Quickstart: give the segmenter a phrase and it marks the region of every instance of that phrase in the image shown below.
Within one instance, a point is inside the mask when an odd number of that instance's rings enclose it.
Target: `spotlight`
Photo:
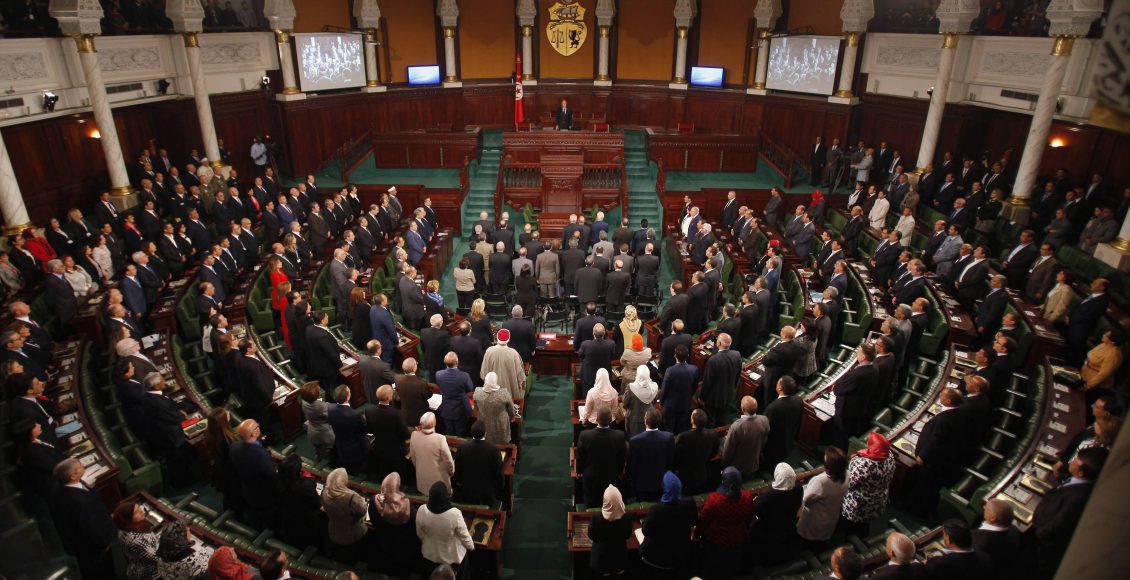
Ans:
[[[43,95],[43,107],[46,112],[53,112],[59,99],[57,95],[50,91],[45,91]]]
[[[269,88],[270,84],[271,81],[269,76],[263,76],[261,79],[260,85],[263,90],[267,90]]]
[[[157,87],[158,93],[161,95],[166,95],[172,83],[164,79],[158,80]]]

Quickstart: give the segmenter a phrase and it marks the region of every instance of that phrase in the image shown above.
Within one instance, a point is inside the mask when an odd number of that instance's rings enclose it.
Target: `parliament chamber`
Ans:
[[[1130,437],[1119,432],[1130,401],[1130,117],[1122,77],[1130,3],[1081,0],[431,0],[119,1],[23,0],[0,7],[0,295],[4,299],[0,407],[0,577],[15,578],[587,579],[1127,578],[1130,562],[1119,553],[1130,511],[1125,495]]]

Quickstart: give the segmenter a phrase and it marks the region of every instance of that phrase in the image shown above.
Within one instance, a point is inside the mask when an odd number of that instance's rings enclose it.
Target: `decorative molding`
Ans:
[[[1114,3],[1108,16],[1108,21],[1095,64],[1093,79],[1094,93],[1099,102],[1096,108],[1098,115],[1092,114],[1091,120],[1107,126],[1126,126],[1125,118],[1130,117],[1130,95],[1125,88],[1130,85],[1130,45],[1126,42],[1125,31],[1130,30],[1130,3]],[[1120,122],[1114,122],[1121,118]]]
[[[1059,36],[1084,37],[1088,34],[1091,24],[1102,15],[1104,8],[1103,0],[1051,0],[1046,9],[1046,16],[1049,21],[1049,36],[1055,37]]]
[[[100,0],[51,0],[49,4],[49,15],[56,19],[63,34],[69,36],[95,34],[101,34],[101,20],[104,15]]]
[[[615,4],[612,0],[597,0],[595,11],[598,25],[604,27],[611,25],[616,13]]]
[[[20,82],[39,79],[46,79],[49,75],[46,60],[43,53],[26,52],[24,53],[0,54],[0,81],[11,82]]]
[[[263,61],[260,45],[255,43],[219,43],[217,44],[209,44],[201,46],[201,63],[207,65],[259,64]]]
[[[380,27],[381,12],[377,0],[354,0],[353,9],[353,15],[356,19],[358,27],[364,29],[374,29]]]
[[[269,28],[273,30],[292,30],[293,24],[296,13],[292,0],[265,0],[263,10],[263,14],[268,21]]]
[[[778,19],[781,17],[783,12],[781,0],[758,0],[754,10],[757,28],[764,30],[770,30],[774,28]]]
[[[1014,77],[1030,77],[1042,79],[1048,66],[1050,57],[1046,54],[1008,51],[985,52],[981,61],[980,72],[984,72]]]
[[[683,27],[688,28],[692,25],[694,20],[697,15],[697,4],[692,0],[676,0],[673,13],[675,21],[677,27]]]
[[[519,0],[516,10],[516,15],[520,23],[524,27],[528,26],[530,27],[534,26],[537,14],[537,9],[534,0]],[[599,0],[597,10],[600,11]]]
[[[453,28],[457,26],[460,11],[456,0],[440,0],[437,6],[437,15],[441,21],[441,26],[445,28]]]
[[[969,32],[972,22],[980,12],[980,0],[942,0],[936,10],[936,16],[940,23],[939,33],[950,33],[963,34]]]
[[[844,0],[840,13],[840,17],[842,22],[842,29],[844,33],[855,32],[861,33],[866,31],[869,22],[874,16],[874,4],[873,0]]]
[[[940,58],[940,49],[936,48],[914,47],[889,45],[877,47],[875,64],[880,66],[911,69],[937,70]]]
[[[105,73],[132,73],[146,71],[161,71],[163,67],[161,52],[158,46],[143,46],[141,47],[119,48],[103,48],[97,52],[101,70]]]
[[[181,33],[197,33],[202,32],[202,21],[205,15],[202,3],[197,0],[166,0],[166,6],[165,11],[166,17],[172,21],[174,31]]]

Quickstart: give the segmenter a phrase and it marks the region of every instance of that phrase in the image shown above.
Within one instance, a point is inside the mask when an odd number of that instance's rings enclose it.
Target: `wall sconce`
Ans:
[[[100,132],[97,127],[93,127],[88,134],[89,137],[96,140],[101,138]]]
[[[59,98],[57,95],[50,91],[45,91],[43,94],[43,107],[46,112],[54,112]]]
[[[1049,142],[1049,147],[1056,149],[1061,148],[1066,146],[1066,142],[1060,137],[1054,137]]]

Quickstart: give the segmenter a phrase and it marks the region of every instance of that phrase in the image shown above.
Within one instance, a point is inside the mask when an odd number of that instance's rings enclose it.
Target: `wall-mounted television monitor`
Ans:
[[[707,67],[691,66],[690,84],[695,86],[712,87],[722,87],[724,78],[724,69],[720,67]]]
[[[441,83],[440,70],[439,65],[425,65],[423,66],[408,66],[407,71],[408,85],[432,85]]]
[[[294,35],[298,59],[299,83],[301,90],[305,92],[362,87],[366,84],[363,41],[361,34],[310,33]]]
[[[768,89],[824,95],[832,95],[839,57],[841,37],[830,36],[797,35],[774,37],[770,40],[766,85]]]

